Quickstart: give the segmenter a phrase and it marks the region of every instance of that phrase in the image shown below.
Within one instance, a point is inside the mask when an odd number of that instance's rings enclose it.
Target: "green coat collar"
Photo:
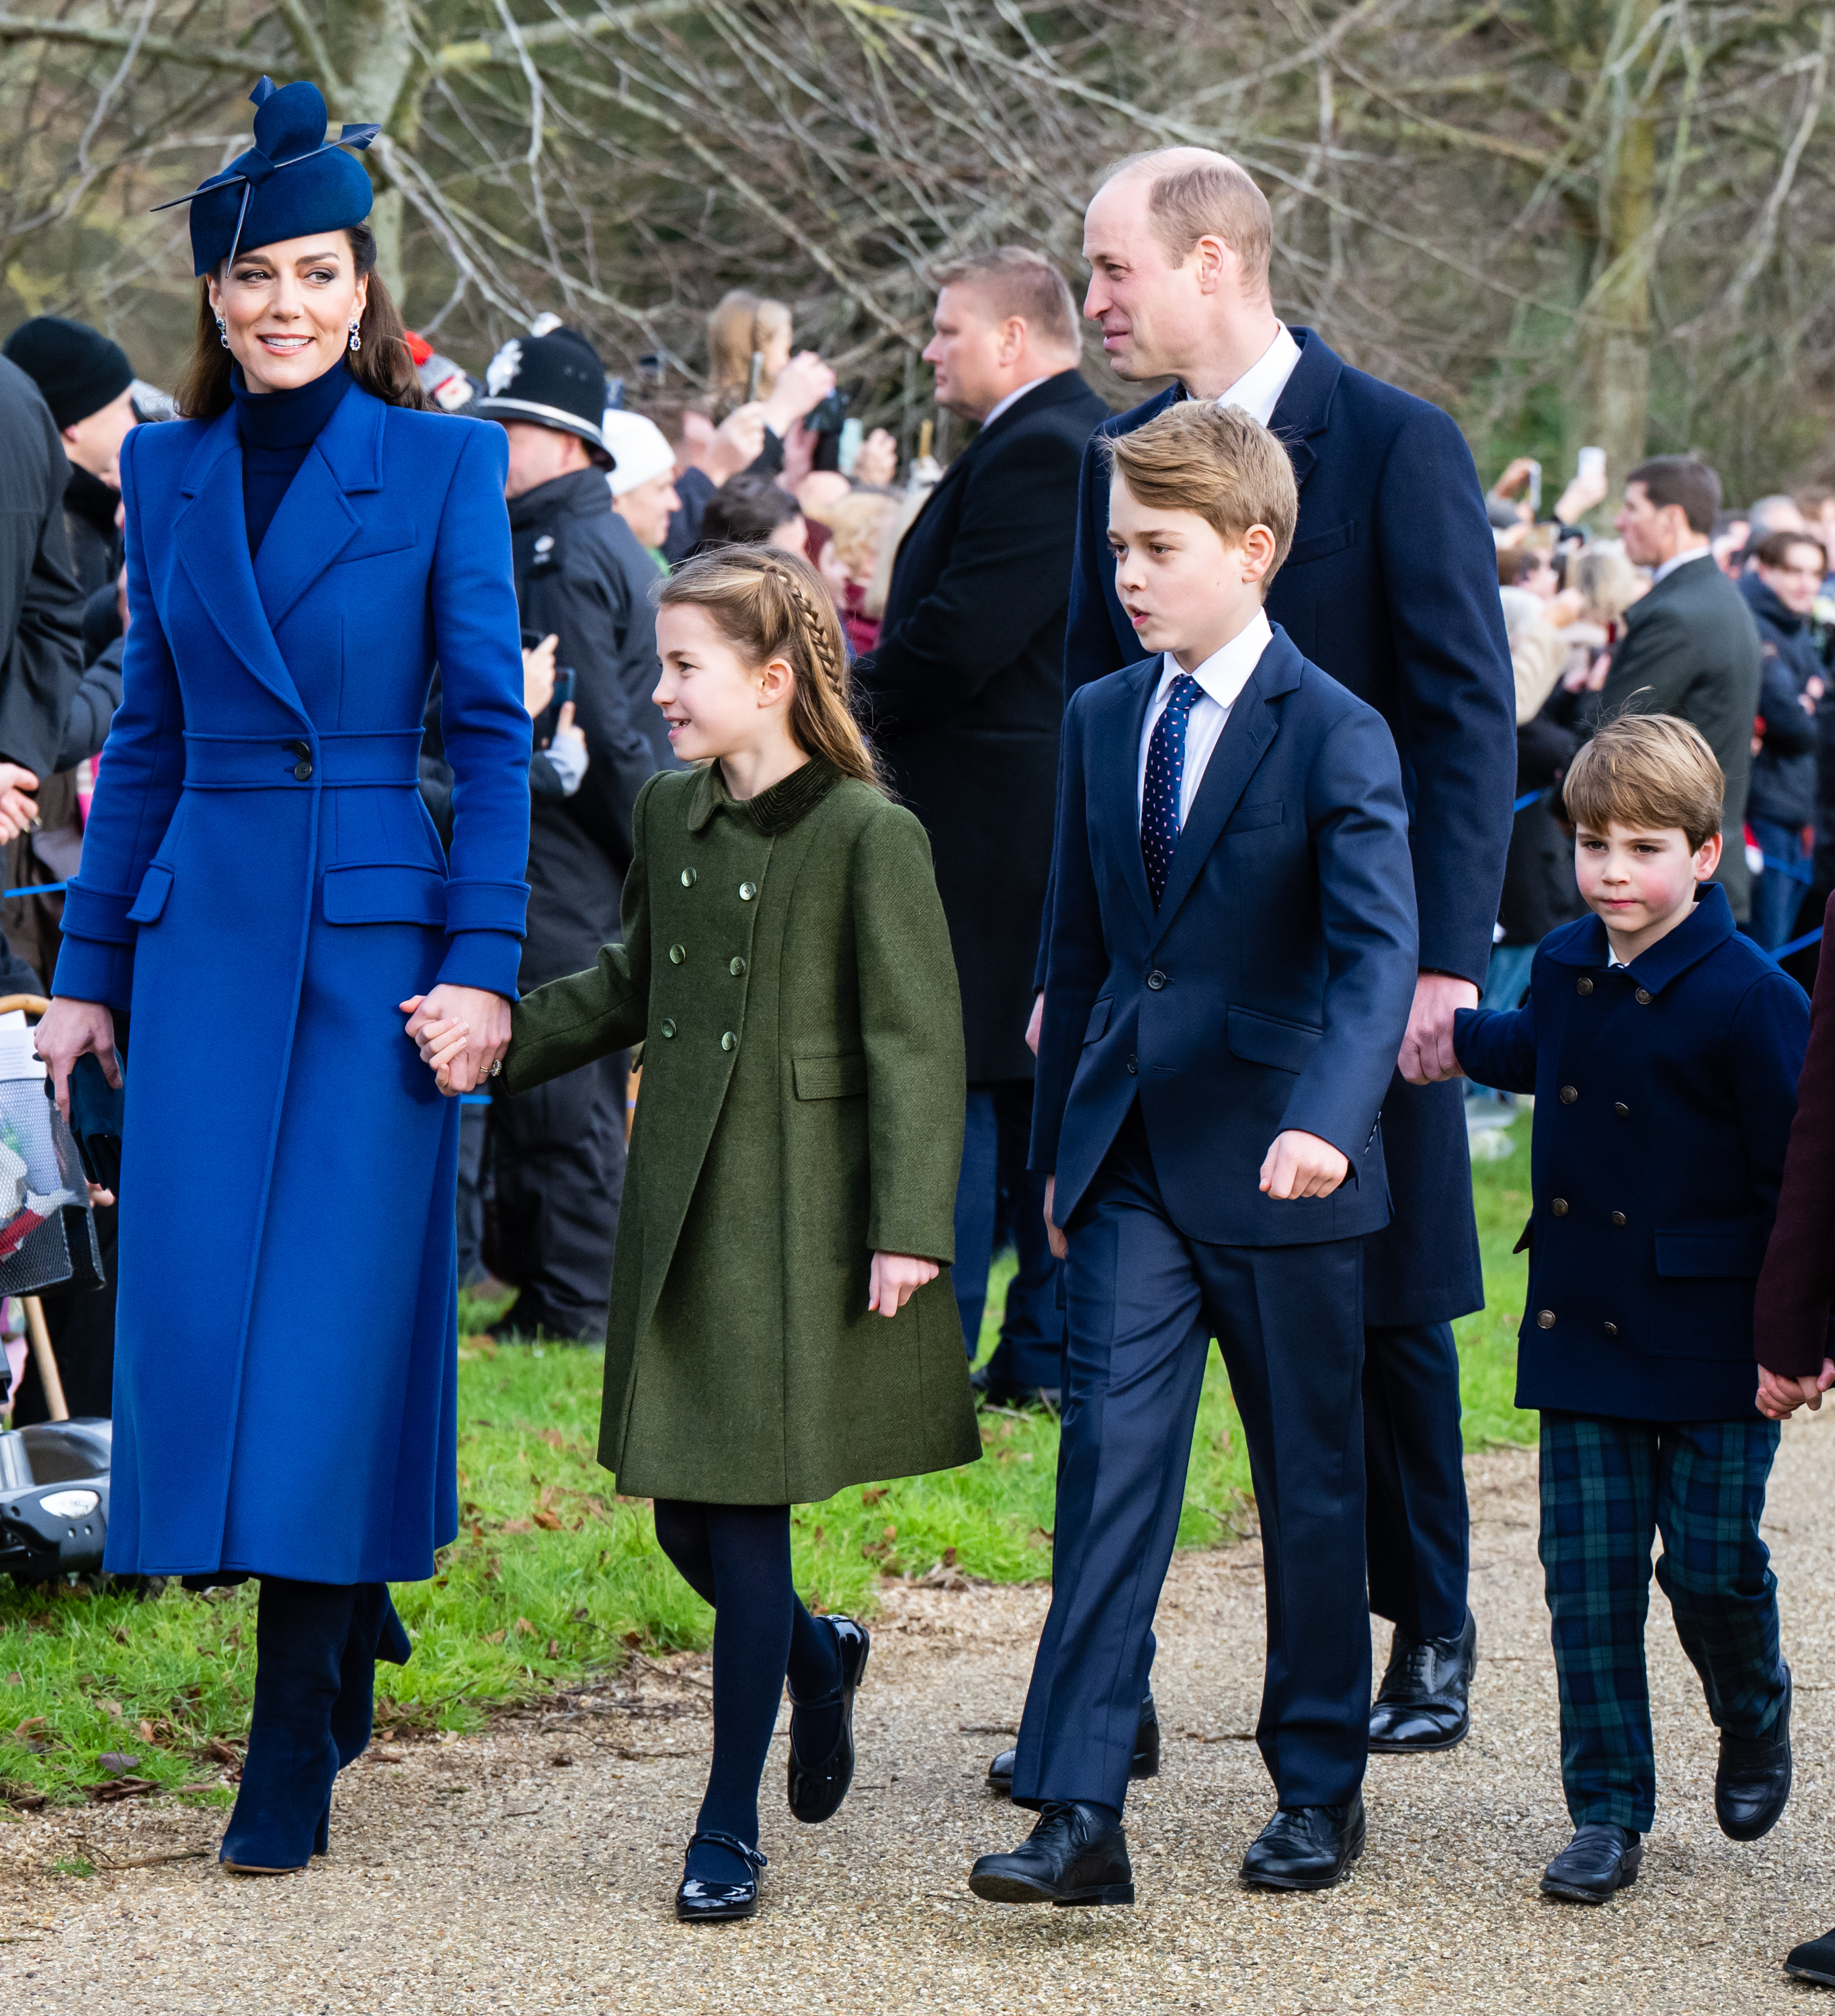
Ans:
[[[786,832],[817,807],[841,778],[839,772],[820,756],[813,758],[752,800],[735,801],[728,792],[718,761],[709,762],[698,774],[688,809],[687,823],[690,832],[701,832],[720,809],[749,819],[762,833],[771,837]]]

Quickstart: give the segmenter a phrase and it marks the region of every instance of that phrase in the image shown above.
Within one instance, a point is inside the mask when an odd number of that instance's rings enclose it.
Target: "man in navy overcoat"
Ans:
[[[1512,689],[1490,532],[1470,453],[1453,421],[1438,409],[1345,365],[1314,331],[1285,328],[1274,315],[1267,281],[1272,222],[1265,198],[1236,164],[1203,149],[1177,148],[1123,164],[1091,203],[1084,247],[1093,273],[1085,304],[1119,376],[1179,381],[1100,430],[1127,433],[1184,396],[1242,405],[1285,442],[1301,488],[1298,534],[1268,596],[1267,612],[1301,653],[1382,714],[1396,738],[1407,800],[1419,919],[1420,972],[1399,1068],[1383,1109],[1393,1222],[1367,1241],[1364,1272],[1370,1607],[1396,1625],[1390,1665],[1370,1721],[1377,1750],[1444,1749],[1465,1736],[1476,1632],[1467,1607],[1468,1519],[1462,1467],[1458,1370],[1450,1319],[1484,1305],[1460,1088],[1451,1082],[1452,1015],[1476,1003],[1490,952],[1509,832],[1515,760]],[[1105,533],[1109,484],[1094,441],[1084,456],[1066,643],[1066,695],[1130,661],[1138,648],[1116,593]]]

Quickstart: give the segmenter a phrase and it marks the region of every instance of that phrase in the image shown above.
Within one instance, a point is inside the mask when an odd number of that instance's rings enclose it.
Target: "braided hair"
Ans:
[[[717,548],[687,560],[654,592],[658,607],[679,604],[701,607],[729,641],[756,665],[781,657],[795,675],[789,724],[794,740],[807,754],[824,759],[843,775],[883,788],[874,756],[854,715],[848,654],[838,615],[821,578],[806,559],[786,550],[761,545]]]

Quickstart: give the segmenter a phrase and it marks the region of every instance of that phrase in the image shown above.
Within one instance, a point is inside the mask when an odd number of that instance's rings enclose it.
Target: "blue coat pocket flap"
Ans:
[[[1283,564],[1289,570],[1340,552],[1357,545],[1358,535],[1357,522],[1351,520],[1295,542]]]
[[[863,1094],[867,1090],[867,1059],[861,1053],[842,1055],[795,1057],[793,1061],[795,1093],[799,1100],[828,1100]]]
[[[1658,1231],[1655,1236],[1656,1265],[1658,1275],[1667,1277],[1729,1277],[1755,1278],[1760,1273],[1767,1243],[1763,1232],[1729,1228],[1723,1230],[1694,1232]]]
[[[1238,834],[1278,826],[1282,823],[1284,816],[1283,801],[1276,800],[1238,805],[1223,828],[1223,837],[1228,839]]]
[[[1112,996],[1105,996],[1098,999],[1092,1006],[1082,1041],[1085,1045],[1095,1041],[1105,1033],[1109,1021],[1112,1004]]]
[[[402,863],[336,866],[325,870],[322,909],[326,922],[335,923],[405,923],[443,929],[445,918],[445,879],[438,870]]]
[[[172,870],[156,864],[148,867],[135,901],[125,914],[129,921],[137,923],[150,923],[157,920],[164,909],[174,880]]]
[[[1232,1006],[1227,1013],[1227,1039],[1230,1051],[1240,1059],[1298,1074],[1306,1067],[1324,1031]]]

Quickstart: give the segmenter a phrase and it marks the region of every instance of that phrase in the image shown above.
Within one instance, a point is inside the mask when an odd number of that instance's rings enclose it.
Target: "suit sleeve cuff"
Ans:
[[[134,893],[104,891],[85,884],[80,879],[70,884],[66,893],[62,927],[63,934],[108,945],[132,947],[137,935],[127,913],[135,902]]]
[[[449,936],[472,932],[508,934],[519,939],[525,934],[526,909],[530,886],[525,882],[499,882],[455,877],[448,880],[445,889],[445,927]]]
[[[438,983],[469,987],[497,993],[514,1003],[519,998],[517,981],[521,950],[521,934],[498,931],[467,929],[451,934],[446,956],[438,976]]]

